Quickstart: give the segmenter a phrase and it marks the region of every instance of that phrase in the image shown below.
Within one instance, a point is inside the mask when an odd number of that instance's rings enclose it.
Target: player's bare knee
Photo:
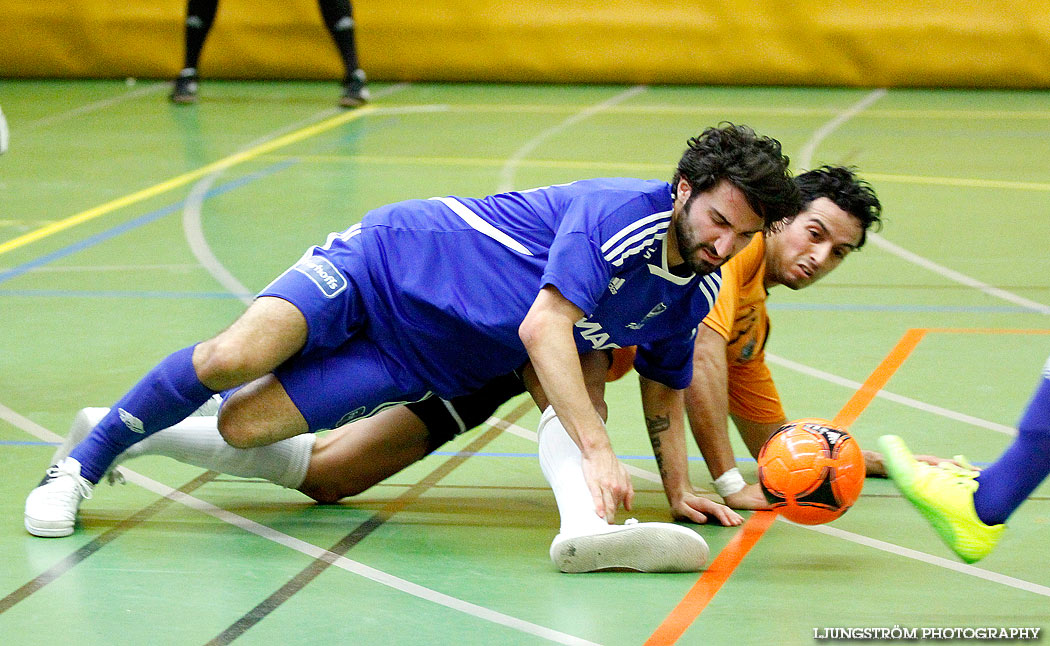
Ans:
[[[256,377],[249,352],[238,341],[220,337],[196,345],[193,356],[193,365],[198,377],[202,383],[217,390],[234,387]]]
[[[333,504],[337,503],[344,498],[356,495],[362,492],[363,489],[351,486],[341,485],[334,485],[330,483],[318,484],[305,483],[299,487],[299,491],[321,504]]]
[[[258,422],[249,415],[245,405],[234,397],[227,400],[220,411],[217,424],[220,434],[226,442],[235,448],[247,449],[255,447],[266,443],[259,440],[264,434]]]

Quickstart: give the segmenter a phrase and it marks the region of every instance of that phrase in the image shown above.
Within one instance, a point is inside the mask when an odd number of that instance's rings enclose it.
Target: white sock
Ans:
[[[584,477],[582,466],[582,452],[569,435],[550,405],[543,413],[538,427],[540,464],[544,475],[554,492],[561,520],[560,534],[573,536],[589,534],[607,527],[606,521],[597,515],[593,499]]]
[[[235,476],[265,479],[282,486],[297,489],[305,478],[316,436],[312,434],[299,435],[265,446],[248,449],[240,449],[230,446],[222,437],[217,428],[217,417],[211,416],[187,418],[176,425],[160,431],[131,446],[118,457],[118,462],[144,455],[162,455],[181,462]]]

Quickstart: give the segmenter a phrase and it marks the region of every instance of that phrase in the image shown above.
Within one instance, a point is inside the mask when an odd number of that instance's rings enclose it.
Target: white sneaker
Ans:
[[[562,572],[571,573],[589,572],[610,569],[628,569],[643,572],[698,572],[707,561],[709,550],[707,543],[700,535],[690,529],[673,524],[653,522],[640,523],[635,519],[629,519],[622,525],[611,525],[595,533],[579,536],[564,536],[560,534],[554,539],[550,549],[550,557]]]
[[[94,485],[80,475],[81,465],[76,459],[67,457],[57,464],[50,467],[41,483],[28,495],[25,506],[24,523],[28,532],[36,536],[47,537],[58,537],[72,535],[78,509],[82,500],[91,498]]]

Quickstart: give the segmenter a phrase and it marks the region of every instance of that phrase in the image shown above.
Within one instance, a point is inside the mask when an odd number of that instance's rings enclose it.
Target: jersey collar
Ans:
[[[668,247],[667,232],[659,236],[661,242],[660,265],[648,264],[650,273],[664,279],[677,285],[686,285],[696,278],[695,273],[684,277],[676,275],[669,270],[667,257],[668,251]]]

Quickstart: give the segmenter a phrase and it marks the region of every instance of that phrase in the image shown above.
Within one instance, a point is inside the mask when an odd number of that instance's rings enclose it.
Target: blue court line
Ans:
[[[22,275],[33,269],[50,263],[101,243],[179,211],[185,206],[186,199],[156,210],[52,252],[7,270],[0,272],[0,283]],[[265,177],[276,173],[299,162],[294,159],[284,160],[261,170],[230,181],[208,191],[205,195],[205,199],[223,194]]]
[[[538,459],[538,453],[506,452],[477,452],[468,454],[472,457],[502,457]],[[40,446],[57,447],[60,443],[54,442],[32,441],[0,441],[0,447],[7,446]],[[618,455],[617,458],[621,460],[640,460],[655,461],[654,456],[648,455]],[[457,451],[434,451],[431,455],[444,456],[454,456],[462,454]],[[737,456],[734,461],[745,463],[753,463],[757,461],[750,456],[743,457]],[[991,462],[979,462],[975,461],[970,463],[981,468],[991,465]],[[704,462],[703,457],[689,456],[689,462]]]
[[[1023,307],[969,306],[882,305],[846,304],[822,304],[800,305],[769,306],[769,310],[820,311],[911,312],[920,313],[965,313],[1039,314]],[[170,299],[186,298],[197,299],[236,299],[240,297],[231,293],[197,292],[131,291],[111,290],[89,291],[30,289],[0,289],[0,296],[55,298],[137,298]],[[0,283],[5,279],[4,274],[0,272]]]
[[[220,300],[240,299],[238,295],[228,292],[188,292],[144,291],[107,290],[83,292],[79,291],[18,289],[19,290],[0,290],[0,296],[25,297],[60,298],[64,299],[75,298],[137,298],[160,299],[197,299]]]
[[[767,309],[774,311],[849,311],[872,312],[910,312],[933,313],[966,313],[1041,314],[1029,308],[1017,306],[953,306],[949,305],[941,306],[933,305],[885,304],[881,305],[877,304],[779,304],[767,303]]]

